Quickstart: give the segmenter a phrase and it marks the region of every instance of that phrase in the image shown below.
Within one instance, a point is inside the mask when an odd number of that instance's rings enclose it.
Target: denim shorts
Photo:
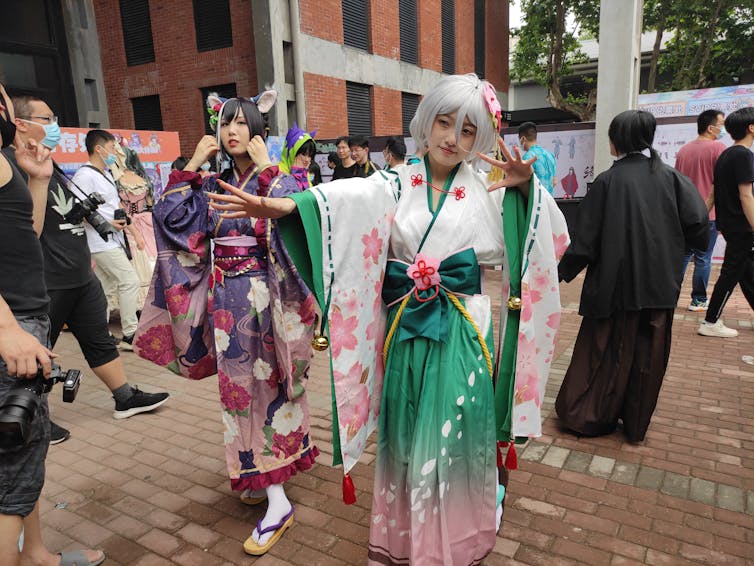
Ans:
[[[0,454],[0,514],[26,517],[32,512],[41,494],[45,476],[45,461],[50,439],[50,424],[47,400],[48,395],[44,394],[31,425],[30,442],[18,450]],[[36,337],[44,345],[48,345],[49,322],[45,315],[37,317],[17,317],[18,322],[22,328]],[[0,405],[17,379],[8,375],[5,362],[0,358]]]

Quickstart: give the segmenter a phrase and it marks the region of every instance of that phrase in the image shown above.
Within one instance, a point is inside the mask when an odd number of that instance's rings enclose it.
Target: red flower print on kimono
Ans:
[[[567,233],[563,233],[558,235],[553,234],[553,244],[556,258],[558,261],[562,257],[566,250],[568,246],[568,240],[569,238]]]
[[[333,376],[336,383],[346,381],[353,386],[347,386],[343,393],[347,401],[345,405],[339,408],[338,417],[340,427],[346,429],[348,438],[353,437],[356,432],[367,423],[369,412],[369,399],[366,381],[368,377],[368,370],[364,370],[361,363],[357,362],[349,369],[347,376],[335,371]]]
[[[330,329],[330,334],[332,349],[332,355],[335,357],[339,356],[342,349],[353,350],[357,347],[357,339],[354,333],[358,325],[358,320],[356,316],[350,317],[344,319],[340,309],[335,308],[329,320]]]
[[[141,356],[142,357],[160,366],[166,366],[173,360],[175,356],[174,352],[175,346],[170,325],[165,324],[152,327],[138,337],[135,344],[138,349]]]
[[[547,322],[547,326],[556,330],[559,326],[561,318],[561,312],[556,312],[549,315]]]
[[[228,412],[239,414],[246,414],[251,398],[246,389],[232,382],[226,374],[222,370],[218,370],[218,376],[221,402]]]
[[[214,328],[222,330],[229,334],[234,326],[234,319],[233,315],[230,311],[219,309],[214,312],[213,316]]]
[[[187,314],[190,302],[190,297],[186,288],[181,283],[170,287],[165,290],[165,297],[168,311],[173,318]]]
[[[273,441],[272,450],[278,458],[287,458],[296,455],[303,441],[304,436],[303,432],[300,428],[285,435],[274,433],[273,436]]]
[[[361,240],[364,245],[364,250],[363,255],[364,259],[370,259],[376,265],[382,252],[383,240],[379,237],[377,228],[373,228],[371,232],[362,236]]]
[[[189,249],[191,252],[196,254],[200,257],[204,257],[206,253],[206,235],[202,232],[194,232],[189,236],[187,241]]]

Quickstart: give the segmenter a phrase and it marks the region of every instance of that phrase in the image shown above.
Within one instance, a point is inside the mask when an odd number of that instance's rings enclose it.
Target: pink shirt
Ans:
[[[703,140],[695,139],[685,144],[678,152],[676,157],[675,168],[690,179],[696,186],[705,202],[713,191],[713,175],[715,163],[720,154],[726,149],[725,143],[715,140]],[[710,220],[715,220],[715,211],[714,206],[710,212]]]

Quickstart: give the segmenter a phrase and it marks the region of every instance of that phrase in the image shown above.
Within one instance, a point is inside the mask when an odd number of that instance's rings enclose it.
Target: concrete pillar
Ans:
[[[601,0],[600,15],[599,48],[597,91],[595,151],[595,176],[611,166],[613,159],[609,152],[608,135],[608,127],[613,117],[624,110],[637,108],[641,54],[640,45],[642,22],[643,0]]]

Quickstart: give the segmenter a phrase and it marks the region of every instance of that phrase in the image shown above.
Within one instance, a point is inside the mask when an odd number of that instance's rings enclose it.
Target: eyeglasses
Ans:
[[[35,116],[21,117],[22,119],[31,120],[39,120],[47,124],[52,124],[58,122],[58,117],[53,115],[54,116]]]

